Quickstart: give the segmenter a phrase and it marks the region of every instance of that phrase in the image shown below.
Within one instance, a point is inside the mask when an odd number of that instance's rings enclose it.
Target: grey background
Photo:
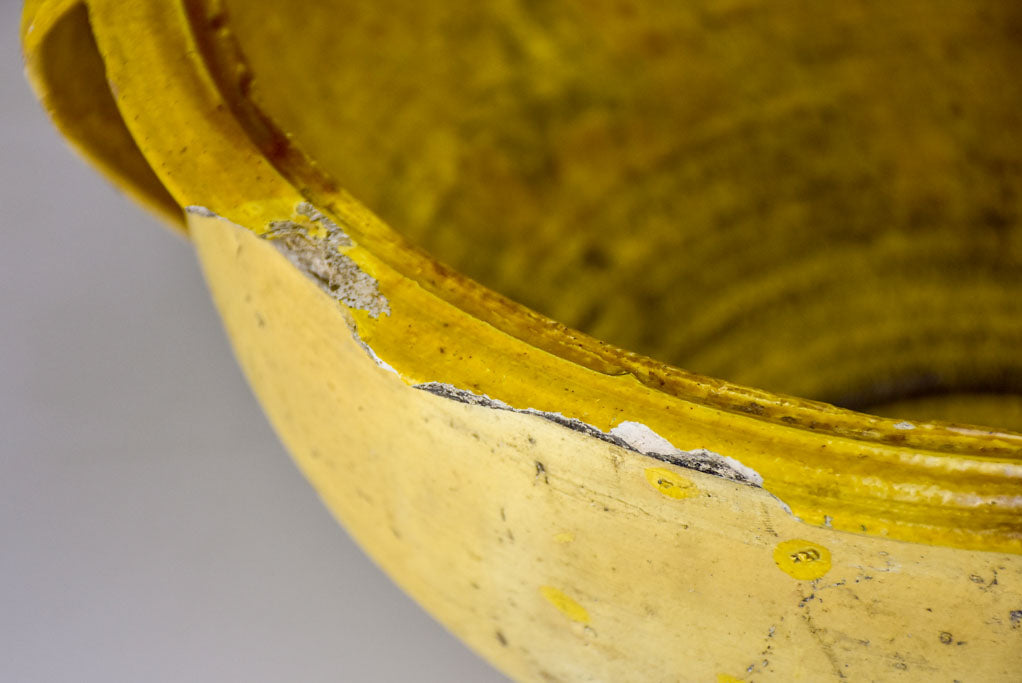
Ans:
[[[0,453],[0,681],[490,681],[503,680],[400,592],[360,551],[330,516],[279,445],[239,374],[189,246],[119,194],[64,145],[24,82],[17,34],[20,2],[0,0]]]

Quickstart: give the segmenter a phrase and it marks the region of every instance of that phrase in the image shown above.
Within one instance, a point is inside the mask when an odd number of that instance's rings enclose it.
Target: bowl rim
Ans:
[[[181,206],[198,205],[262,234],[270,218],[291,215],[298,202],[307,202],[343,229],[359,249],[358,264],[376,276],[387,268],[460,314],[489,326],[527,348],[524,363],[545,353],[596,378],[603,377],[713,412],[765,433],[774,445],[778,473],[798,459],[784,446],[813,440],[858,452],[868,466],[883,462],[888,497],[872,495],[873,504],[893,510],[896,500],[914,501],[939,517],[927,532],[862,524],[853,516],[832,528],[925,543],[1022,553],[1022,434],[983,427],[880,417],[702,376],[611,345],[541,315],[449,268],[409,242],[350,195],[261,108],[251,89],[252,74],[220,3],[209,0],[182,0],[172,3],[144,0],[28,0],[23,14],[22,35],[31,80],[45,102],[47,91],[59,87],[33,75],[33,55],[42,51],[46,30],[74,9],[85,7],[125,124],[155,171]],[[841,478],[852,474],[827,456],[806,456],[799,463],[815,469],[814,482],[804,482],[806,491],[830,481],[829,501],[853,494]],[[556,412],[569,419],[581,419],[607,433],[609,423],[592,418],[593,411],[571,393],[559,397]],[[419,369],[431,380],[498,401],[507,400],[499,385],[459,386],[421,360]],[[355,314],[362,340],[395,341],[396,330],[377,317]],[[152,132],[181,129],[188,125],[193,153],[174,155]],[[957,477],[973,486],[972,494],[953,501],[946,491],[919,485],[918,477],[946,483]],[[808,523],[829,528],[834,517],[819,510],[799,516]],[[963,535],[958,528],[967,516],[982,533]],[[154,38],[150,46],[138,45],[139,30]],[[157,84],[146,82],[153,73],[162,75]],[[772,494],[770,473],[760,470]]]

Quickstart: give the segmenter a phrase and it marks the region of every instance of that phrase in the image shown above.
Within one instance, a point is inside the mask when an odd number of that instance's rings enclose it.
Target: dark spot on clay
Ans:
[[[978,575],[974,574],[973,574],[968,578],[974,583],[980,584],[984,583],[984,582],[983,578]]]
[[[940,642],[946,645],[950,645],[953,641],[953,637],[950,632],[942,631],[939,635]]]
[[[495,633],[497,639],[503,647],[507,647],[508,643],[507,639],[501,631],[497,630]]]
[[[784,422],[788,424],[795,424],[799,422],[798,418],[791,416],[783,416],[779,419]]]
[[[765,413],[765,408],[761,404],[751,401],[745,404],[737,406],[738,410],[746,413],[760,416]]]
[[[545,483],[549,483],[549,481],[546,470],[545,465],[539,461],[535,461],[536,477],[537,479],[541,477],[543,478]]]

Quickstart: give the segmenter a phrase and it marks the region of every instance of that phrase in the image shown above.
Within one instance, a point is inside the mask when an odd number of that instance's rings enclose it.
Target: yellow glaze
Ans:
[[[1022,139],[1020,86],[1009,75],[1022,19],[1010,3],[984,2],[929,11],[930,3],[849,2],[827,17],[793,3],[487,3],[469,12],[456,3],[297,3],[286,12],[260,1],[33,0],[26,4],[22,29],[29,77],[57,124],[88,159],[191,238],[243,369],[278,433],[331,510],[393,579],[475,650],[513,677],[532,680],[1015,680],[1022,664],[1022,448],[1017,397],[1022,369]],[[881,417],[765,390],[788,391],[892,415]],[[566,325],[656,356],[624,351]],[[987,428],[931,420],[960,418]]]
[[[671,498],[680,499],[698,495],[699,491],[690,480],[676,472],[662,467],[650,467],[645,470],[645,475],[650,484],[664,495]]]
[[[780,543],[775,547],[773,555],[775,562],[780,569],[794,578],[801,580],[815,580],[824,577],[832,566],[830,551],[825,547],[812,542],[799,539],[791,539]]]
[[[588,612],[583,606],[562,591],[551,586],[540,586],[540,592],[546,600],[569,619],[575,622],[583,624],[588,624],[590,620]]]

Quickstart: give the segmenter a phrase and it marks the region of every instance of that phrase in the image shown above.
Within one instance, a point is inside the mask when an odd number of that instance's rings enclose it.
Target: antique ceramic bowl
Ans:
[[[333,513],[392,578],[471,647],[512,677],[542,680],[1011,680],[1022,665],[1022,92],[1022,7],[1007,2],[713,2],[359,2],[218,0],[29,0],[22,28],[29,76],[57,125],[91,161],[192,240],[241,364],[276,430]]]

